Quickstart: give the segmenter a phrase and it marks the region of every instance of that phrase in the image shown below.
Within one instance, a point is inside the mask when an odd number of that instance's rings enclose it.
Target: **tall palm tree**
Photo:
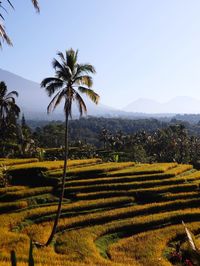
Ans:
[[[62,203],[64,195],[65,182],[67,169],[68,149],[68,123],[69,119],[72,115],[72,105],[74,101],[78,105],[80,116],[88,111],[85,103],[80,94],[81,93],[87,95],[93,102],[97,104],[99,99],[99,95],[94,92],[91,88],[93,84],[92,78],[89,74],[95,74],[95,69],[92,65],[88,64],[77,64],[78,54],[78,50],[69,49],[63,54],[62,52],[58,52],[59,60],[54,59],[52,64],[55,71],[55,77],[45,78],[41,83],[41,87],[44,87],[50,97],[54,95],[53,99],[52,99],[47,108],[48,113],[54,110],[61,102],[64,98],[65,129],[65,150],[63,175],[61,181],[61,191],[60,193],[58,207],[52,231],[48,240],[46,246],[50,244],[56,232],[59,219],[61,212]]]
[[[0,125],[4,124],[7,122],[7,118],[11,116],[18,118],[20,111],[20,109],[16,103],[15,98],[16,97],[18,97],[18,95],[17,91],[12,91],[8,93],[6,84],[4,82],[0,82]]]
[[[2,22],[0,20],[0,40],[1,39],[6,42],[8,45],[12,45],[12,43],[10,39],[5,30],[5,28]],[[4,0],[0,1],[0,17],[3,21],[4,19],[4,17],[1,11],[2,10],[6,11],[6,8],[4,7],[4,3],[8,3],[14,10],[14,7],[11,0],[5,0],[3,1]],[[37,11],[39,12],[40,11],[39,6],[39,1],[37,0],[31,0],[33,5],[36,10]],[[1,41],[1,40],[0,41],[0,48],[2,44]]]

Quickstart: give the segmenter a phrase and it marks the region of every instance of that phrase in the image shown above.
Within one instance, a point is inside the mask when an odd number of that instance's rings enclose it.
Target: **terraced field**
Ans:
[[[55,240],[50,247],[40,248],[34,248],[34,257],[36,265],[48,266],[75,265],[103,265],[167,266],[171,265],[165,254],[169,251],[172,240],[184,240],[184,229],[181,223],[182,219],[194,233],[200,233],[200,200],[199,195],[200,171],[193,169],[191,165],[179,165],[175,163],[146,164],[122,163],[103,163],[98,159],[91,160],[83,160],[69,161],[68,177],[66,183],[64,205]],[[27,265],[27,261],[29,245],[29,238],[44,243],[47,239],[51,230],[52,224],[56,209],[57,198],[59,190],[59,178],[62,174],[63,163],[59,161],[51,162],[37,162],[37,160],[10,160],[0,159],[0,165],[7,165],[9,174],[13,177],[12,181],[13,185],[0,190],[0,265],[10,265],[10,250],[16,250],[19,265]]]

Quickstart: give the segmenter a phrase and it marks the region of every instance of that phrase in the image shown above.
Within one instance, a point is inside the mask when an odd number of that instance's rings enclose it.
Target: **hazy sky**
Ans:
[[[200,99],[200,0],[194,0],[72,0],[40,0],[41,11],[40,15],[36,14],[29,0],[16,1],[15,11],[9,8],[9,14],[5,14],[7,31],[12,39],[14,47],[8,47],[5,43],[0,54],[0,68],[13,72],[31,80],[39,82],[44,78],[54,74],[51,62],[57,51],[63,51],[70,48],[79,49],[79,61],[83,63],[89,62],[96,67],[97,73],[94,77],[94,89],[101,95],[101,102],[107,105],[120,108],[139,98],[150,98],[163,102],[180,95],[189,96]]]

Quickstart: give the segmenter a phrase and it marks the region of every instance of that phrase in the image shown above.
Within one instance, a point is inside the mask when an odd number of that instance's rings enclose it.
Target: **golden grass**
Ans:
[[[74,266],[99,265],[122,266],[126,265],[139,266],[169,266],[169,262],[163,257],[163,252],[168,242],[182,232],[181,220],[190,221],[192,228],[196,230],[200,227],[200,223],[196,222],[200,217],[198,192],[200,180],[200,171],[192,172],[192,165],[179,165],[175,163],[147,164],[136,165],[132,162],[124,163],[103,163],[98,159],[92,160],[81,160],[69,161],[69,172],[76,177],[66,183],[66,190],[77,193],[77,201],[63,204],[63,216],[60,220],[54,246],[38,249],[34,248],[34,256],[36,265],[51,266],[63,266],[67,265]],[[7,208],[14,208],[18,211],[0,215],[0,265],[5,266],[10,265],[10,250],[15,249],[18,259],[18,265],[27,265],[29,245],[29,237],[41,242],[45,242],[49,236],[53,223],[52,218],[57,208],[56,204],[27,207],[26,198],[53,192],[51,187],[28,188],[24,186],[16,187],[0,188],[0,195],[5,202],[0,202],[0,212]],[[45,162],[32,162],[12,166],[12,169],[39,167],[47,169],[52,175],[56,173],[59,175],[62,171],[63,161]],[[106,247],[111,259],[106,259],[101,256],[95,242],[106,235],[119,233],[122,238],[118,242]],[[151,193],[155,195],[161,195],[163,202],[157,202],[135,205],[134,196],[138,193]],[[13,199],[21,199],[13,203]],[[164,227],[155,230],[157,226]],[[86,175],[92,174],[92,178]],[[85,189],[85,193],[79,192]]]
[[[9,187],[1,188],[0,189],[0,195],[2,195],[8,192],[15,192],[20,191],[27,188],[28,187],[22,186],[7,186]]]
[[[152,194],[157,195],[164,193],[184,193],[194,191],[198,191],[200,183],[200,180],[196,180],[195,182],[190,182],[186,183],[184,182],[180,184],[174,184],[159,186],[155,186],[148,188],[142,188],[142,186],[134,189],[132,188],[128,189],[128,187],[124,187],[124,189],[118,190],[120,189],[114,190],[113,191],[112,187],[101,191],[77,193],[76,196],[77,199],[92,199],[104,197],[119,196],[125,196],[125,195],[129,196],[144,195],[144,198],[148,192]]]
[[[120,240],[119,242],[112,245],[109,249],[109,253],[112,260],[116,262],[121,262],[123,259],[125,263],[127,261],[136,260],[141,265],[145,265],[152,266],[156,265],[163,266],[170,266],[171,264],[163,257],[163,253],[166,247],[171,240],[181,235],[185,235],[184,229],[182,225],[169,226],[165,228],[154,230],[148,232],[144,232],[128,238]],[[200,222],[189,223],[188,226],[191,230],[196,230],[200,228]],[[153,244],[151,243],[153,239]]]
[[[52,187],[48,186],[50,187],[45,187],[29,188],[27,187],[21,190],[15,191],[10,191],[5,194],[2,198],[5,201],[6,198],[9,202],[9,200],[20,199],[22,198],[34,196],[46,193],[51,193],[53,189],[53,187]]]
[[[28,207],[28,205],[27,201],[23,200],[22,201],[12,202],[6,203],[8,202],[4,203],[0,203],[0,210],[1,214],[8,211],[15,211],[13,210],[23,209]]]
[[[109,163],[104,163],[96,165],[91,165],[83,167],[79,167],[72,169],[69,168],[67,172],[68,175],[78,175],[85,174],[87,177],[87,174],[97,174],[105,173],[111,171],[128,167],[133,166],[134,164],[133,162],[129,162],[119,163],[111,162]],[[58,171],[51,171],[48,173],[52,176],[58,176],[62,175],[62,171]]]
[[[0,161],[0,167],[1,165],[5,166],[9,166],[21,164],[25,164],[38,162],[38,159],[37,158],[21,159],[13,159],[1,158]]]
[[[200,171],[187,175],[181,176],[174,178],[168,178],[160,180],[159,179],[159,175],[156,180],[138,181],[134,181],[134,177],[132,180],[130,176],[128,178],[127,177],[128,181],[127,183],[123,178],[122,180],[123,182],[116,182],[116,179],[117,178],[112,178],[96,180],[96,179],[89,180],[85,180],[67,181],[66,186],[66,191],[77,192],[81,193],[82,192],[90,192],[110,190],[119,190],[128,189],[126,190],[135,189],[150,188],[154,186],[159,187],[165,186],[168,185],[175,185],[187,183],[194,181],[200,181]],[[117,179],[119,181],[121,179]]]
[[[138,229],[148,225],[156,222],[156,224],[162,223],[162,221],[169,221],[173,218],[177,219],[177,215],[180,216],[180,221],[182,218],[190,218],[192,222],[192,219],[198,214],[200,217],[200,213],[199,209],[193,209],[195,210],[176,211],[169,213],[158,214],[150,216],[146,216],[140,217],[130,218],[122,220],[116,220],[102,225],[94,226],[89,225],[82,229],[72,230],[62,234],[57,240],[58,244],[57,251],[68,256],[68,259],[73,261],[78,259],[80,261],[93,261],[94,265],[105,265],[100,263],[101,259],[96,249],[94,242],[96,240],[103,235],[107,234],[121,230],[128,230],[133,229],[136,225]],[[48,230],[44,232],[49,233],[51,228],[50,223],[45,223],[41,225],[37,225],[30,226],[30,229],[26,228],[25,232],[38,239],[44,240],[45,237],[43,228],[45,227]],[[95,264],[98,258],[99,263]],[[107,265],[111,265],[108,260]],[[136,264],[130,264],[131,266]],[[130,260],[127,264],[129,265]]]
[[[141,174],[158,173],[163,173],[168,170],[172,168],[172,169],[177,166],[177,163],[156,163],[154,164],[136,164],[134,165],[136,166],[125,169],[124,169],[117,171],[113,171],[112,173],[108,173],[109,176],[116,176],[134,174],[132,175]]]
[[[13,170],[18,169],[22,169],[37,168],[44,168],[48,170],[52,170],[56,169],[63,168],[63,160],[59,160],[61,161],[51,161],[35,162],[31,162],[27,164],[21,164],[19,165],[15,164],[11,169]],[[97,163],[101,162],[101,159],[97,158],[98,159],[94,159],[76,160],[69,160],[67,165],[70,167],[87,164]]]

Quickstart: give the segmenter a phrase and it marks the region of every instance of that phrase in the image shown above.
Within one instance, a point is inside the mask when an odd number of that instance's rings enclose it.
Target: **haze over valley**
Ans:
[[[136,118],[150,117],[171,116],[175,114],[196,114],[200,113],[200,100],[189,97],[184,96],[180,96],[172,99],[164,103],[161,103],[157,101],[145,98],[140,98],[126,106],[122,109],[117,109],[101,104],[101,103],[97,106],[86,98],[84,99],[86,102],[88,110],[88,115],[93,116],[115,117]],[[50,100],[46,93],[44,89],[40,88],[40,84],[29,80],[19,76],[6,70],[0,69],[0,80],[5,81],[7,85],[9,90],[17,90],[19,94],[17,101],[27,119],[44,120],[63,120],[63,113],[62,106],[59,106],[59,108],[49,115],[47,115],[46,109]],[[78,117],[78,111],[75,106],[73,113],[74,117]]]

